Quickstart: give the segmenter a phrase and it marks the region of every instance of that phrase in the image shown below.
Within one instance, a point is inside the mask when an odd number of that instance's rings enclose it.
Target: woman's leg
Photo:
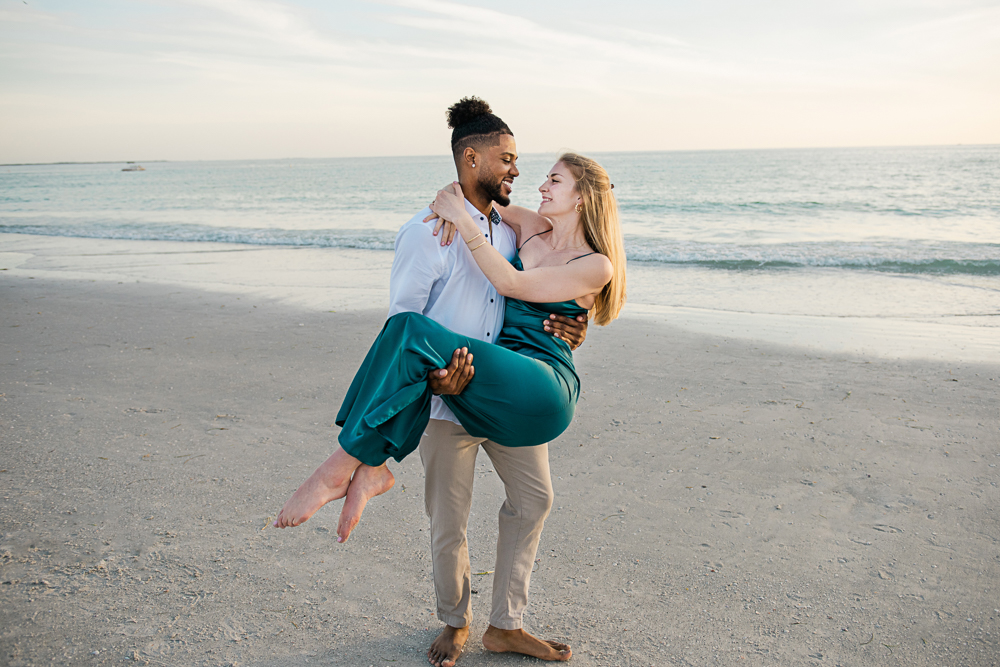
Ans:
[[[384,463],[392,454],[399,460],[415,447],[429,416],[430,393],[426,383],[427,372],[448,365],[438,350],[446,350],[449,358],[455,349],[467,346],[467,339],[416,313],[402,313],[389,320],[376,340],[354,378],[337,418],[337,423],[345,427],[339,436],[340,446],[299,488],[285,504],[273,525],[280,528],[300,525],[328,502],[347,496],[338,527],[338,541],[344,542],[358,522],[368,500],[391,489],[395,480]],[[379,427],[387,421],[391,422],[388,435]]]
[[[309,519],[315,512],[328,502],[344,497],[348,491],[352,475],[361,462],[338,446],[335,452],[322,464],[311,475],[296,491],[284,505],[273,525],[278,528],[297,526]]]
[[[455,349],[472,346],[469,338],[452,332],[436,322],[418,313],[404,312],[389,318],[353,379],[335,420],[342,429],[338,437],[341,447],[366,465],[378,468],[390,457],[400,460],[416,449],[430,415],[431,393],[427,383],[427,373],[446,366]]]
[[[379,467],[390,457],[400,460],[416,449],[430,415],[431,393],[427,383],[427,373],[446,366],[455,349],[465,347],[474,357],[475,378],[460,395],[442,397],[470,434],[485,437],[507,446],[541,445],[559,435],[571,422],[578,385],[573,386],[544,363],[493,344],[459,335],[419,313],[403,312],[389,319],[352,381],[335,422],[342,427],[338,440],[343,449],[367,465]]]
[[[347,491],[347,496],[340,517],[337,530],[338,542],[345,542],[360,520],[362,512],[369,500],[390,490],[394,484],[394,477],[385,464],[375,467],[363,464],[358,467],[353,476]]]
[[[275,527],[298,526],[329,501],[349,495],[337,533],[342,542],[357,523],[367,500],[392,488],[393,478],[383,464],[390,456],[399,460],[415,450],[429,418],[431,393],[426,381],[428,372],[445,366],[455,349],[465,347],[475,356],[476,378],[461,395],[444,398],[469,431],[509,446],[537,445],[559,435],[572,418],[573,405],[564,382],[545,364],[492,344],[458,335],[423,315],[406,312],[389,319],[355,376],[335,421],[343,428],[338,437],[341,446],[296,492],[279,514]],[[363,461],[369,467],[357,479],[365,483],[350,495],[351,476]]]

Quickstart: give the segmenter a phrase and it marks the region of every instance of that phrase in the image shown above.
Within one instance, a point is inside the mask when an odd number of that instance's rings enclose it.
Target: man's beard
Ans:
[[[509,206],[511,202],[509,197],[503,194],[502,185],[502,179],[498,179],[496,174],[482,170],[478,183],[483,192],[488,196],[490,200],[504,207]]]

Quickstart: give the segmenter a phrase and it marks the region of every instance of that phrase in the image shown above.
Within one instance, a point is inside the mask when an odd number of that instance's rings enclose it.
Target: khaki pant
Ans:
[[[465,627],[471,624],[471,571],[466,533],[471,506],[476,457],[480,446],[486,451],[505,486],[506,498],[499,512],[499,527],[490,624],[503,630],[521,629],[523,612],[527,605],[530,577],[543,525],[553,502],[553,495],[546,444],[532,447],[505,447],[494,442],[469,435],[462,427],[449,421],[431,419],[418,447],[426,476],[425,486],[426,510],[431,522],[433,574],[439,619],[452,627]]]

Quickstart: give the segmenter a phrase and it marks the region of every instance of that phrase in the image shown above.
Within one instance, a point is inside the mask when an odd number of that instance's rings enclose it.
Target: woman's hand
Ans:
[[[455,224],[438,216],[435,212],[424,218],[422,222],[426,223],[437,220],[432,235],[437,236],[443,229],[443,234],[441,234],[440,245],[445,246],[451,245],[457,232]],[[453,185],[449,184],[442,190],[454,193]]]
[[[443,230],[441,235],[440,246],[450,246],[457,232],[457,228],[453,223],[443,219],[433,213],[422,221],[426,223],[437,219],[436,225],[434,226],[433,235],[436,236]]]
[[[430,206],[431,210],[441,219],[453,224],[463,236],[466,241],[481,233],[465,208],[465,199],[459,184],[457,182],[439,191]]]

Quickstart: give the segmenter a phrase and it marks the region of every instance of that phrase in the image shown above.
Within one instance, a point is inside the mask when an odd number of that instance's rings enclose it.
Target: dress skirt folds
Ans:
[[[342,429],[338,440],[345,451],[369,466],[379,466],[391,457],[400,460],[416,449],[429,419],[432,395],[427,380],[428,373],[446,366],[455,350],[466,346],[473,355],[474,378],[460,395],[442,397],[469,434],[512,447],[540,445],[562,434],[572,420],[580,388],[568,344],[541,329],[543,320],[553,313],[574,317],[587,312],[573,302],[537,304],[507,298],[503,329],[494,344],[459,335],[421,314],[407,312],[394,315],[386,323],[355,376],[335,421]]]

